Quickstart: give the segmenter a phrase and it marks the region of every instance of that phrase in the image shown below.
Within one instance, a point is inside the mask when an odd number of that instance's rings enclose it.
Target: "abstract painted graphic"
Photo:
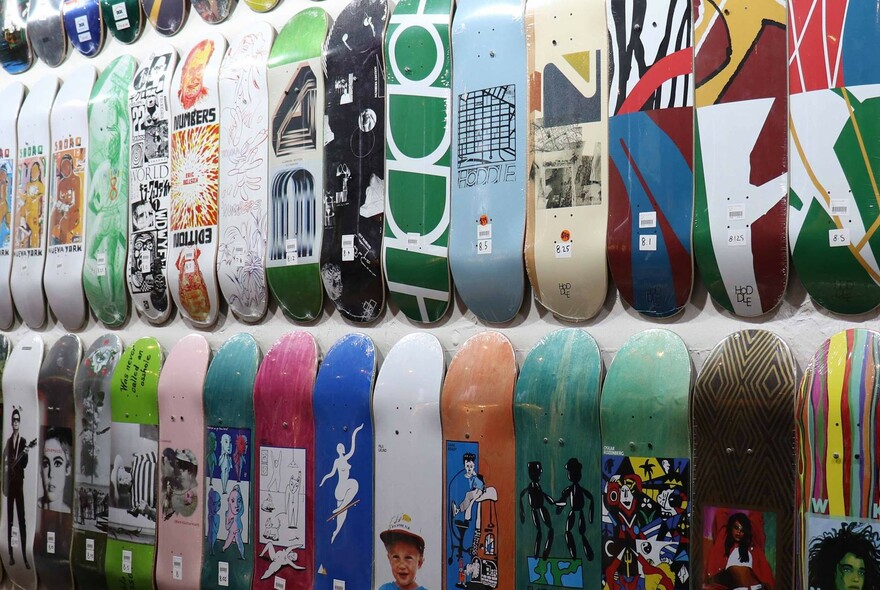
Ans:
[[[49,202],[49,246],[78,243],[82,241],[82,222],[86,165],[86,148],[78,147],[81,143],[80,137],[56,141],[53,152],[55,176],[53,195]]]
[[[171,135],[171,151],[176,155],[172,160],[171,175],[172,231],[215,225],[218,219],[219,175],[219,141],[220,129],[219,124],[212,124],[176,131]]]
[[[462,169],[516,161],[516,86],[512,84],[472,91],[458,97],[458,168]]]
[[[776,540],[777,530],[775,512],[724,507],[703,507],[703,522],[702,541],[705,548],[703,570],[705,578],[702,582],[703,586],[720,590],[732,590],[743,587],[776,588]]]
[[[224,553],[228,550],[237,551],[239,559],[245,559],[245,545],[249,545],[251,525],[250,516],[252,512],[250,507],[251,487],[250,475],[251,467],[251,434],[249,429],[240,429],[216,427],[208,427],[207,432],[206,457],[206,532],[211,548],[211,554]]]
[[[259,503],[259,552],[254,572],[262,579],[269,579],[287,565],[297,571],[305,568],[296,563],[298,556],[297,551],[306,548],[306,449],[263,446],[260,450],[259,463],[260,492]]]
[[[37,249],[43,247],[44,225],[44,212],[47,182],[46,171],[47,159],[40,155],[29,155],[33,148],[22,148],[18,165],[18,174],[19,184],[17,192],[15,213],[14,242],[16,250]]]
[[[159,490],[162,517],[165,521],[174,518],[176,522],[193,517],[199,507],[200,494],[198,481],[199,471],[199,460],[192,450],[167,447],[162,450],[159,471],[161,477]]]
[[[290,78],[290,82],[282,100],[278,104],[272,117],[272,148],[276,157],[281,157],[299,151],[317,149],[317,131],[319,123],[316,119],[316,106],[318,87],[316,76],[309,63],[302,63]]]
[[[315,190],[315,179],[310,172],[302,168],[282,169],[275,175],[271,185],[270,202],[272,223],[270,229],[268,258],[270,267],[318,262],[319,254],[316,247],[320,244],[318,233],[321,229],[318,223],[319,217],[317,196]]]
[[[157,468],[158,426],[116,422],[111,426],[111,444],[114,454],[110,477],[109,525],[108,534],[112,538],[146,544],[154,544],[157,515]]]

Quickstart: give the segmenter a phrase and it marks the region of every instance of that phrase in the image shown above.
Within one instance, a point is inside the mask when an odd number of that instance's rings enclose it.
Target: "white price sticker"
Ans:
[[[224,587],[229,587],[229,566],[228,562],[220,561],[218,564],[218,585]]]
[[[477,247],[478,255],[487,255],[492,253],[492,239],[486,239],[484,240],[477,240]]]
[[[182,556],[174,555],[172,562],[172,578],[175,580],[182,580]]]
[[[296,265],[298,262],[298,241],[295,237],[291,239],[287,239],[285,243],[286,263],[288,265]]]
[[[333,579],[333,590],[345,590],[346,585],[344,580]]]
[[[54,531],[47,531],[46,552],[49,554],[55,554],[56,546],[56,537]]]
[[[850,236],[848,228],[829,230],[829,247],[846,247],[850,245]]]
[[[91,41],[92,37],[90,31],[86,31],[78,34],[78,38],[81,43],[85,43]]]
[[[749,246],[750,242],[750,231],[746,228],[742,228],[740,229],[728,229],[727,236],[727,243],[728,247]]]
[[[481,224],[477,226],[477,240],[492,240],[492,225],[488,223],[484,225]]]
[[[124,2],[120,2],[113,5],[112,9],[114,18],[116,20],[127,18],[127,9]]]
[[[727,210],[727,217],[728,221],[739,221],[745,218],[745,204],[735,204],[733,205],[728,205]]]
[[[96,255],[96,273],[98,277],[102,277],[106,276],[106,258],[107,260],[106,252],[98,252]]]
[[[647,234],[639,236],[639,251],[657,251],[657,235]]]
[[[132,551],[123,549],[122,554],[122,573],[127,574],[132,574]]]
[[[562,243],[555,243],[554,245],[556,258],[572,258],[572,242],[564,242]]]
[[[195,272],[195,264],[194,260],[185,260],[184,271],[186,274],[190,274]]]
[[[831,203],[831,214],[834,216],[848,216],[849,212],[848,201],[845,199],[832,199],[830,203]]]
[[[95,553],[94,538],[87,538],[85,548],[85,557],[86,561],[91,562],[95,562]]]
[[[88,17],[84,15],[80,16],[74,18],[75,28],[76,32],[79,33],[87,32],[89,28],[88,21]]]
[[[244,265],[245,259],[245,246],[241,244],[236,244],[233,249],[233,253],[232,256],[234,264],[240,266]]]
[[[342,254],[342,261],[354,261],[355,259],[354,237],[353,233],[348,235],[343,235],[341,240]]]
[[[13,548],[18,548],[20,544],[19,537],[20,533],[17,527],[13,527],[12,531],[12,535],[11,544]]]
[[[655,228],[657,224],[657,217],[655,211],[648,212],[639,212],[639,228],[642,229]]]
[[[116,21],[116,25],[117,29],[122,30],[124,30],[130,28],[130,23],[128,19],[124,19]]]
[[[273,590],[286,590],[286,579],[276,576],[275,575],[273,586]]]
[[[417,233],[406,233],[406,244],[408,249],[417,249],[421,247],[421,235]]]

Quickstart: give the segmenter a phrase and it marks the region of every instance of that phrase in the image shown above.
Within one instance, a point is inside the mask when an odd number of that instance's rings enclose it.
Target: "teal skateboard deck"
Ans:
[[[452,19],[454,127],[451,206],[450,265],[457,290],[468,309],[484,322],[502,323],[512,320],[522,306],[525,281],[523,250],[526,210],[526,49],[521,0],[497,0],[487,4],[479,0],[463,0]]]
[[[34,53],[45,63],[50,67],[57,67],[66,59],[68,48],[68,40],[63,18],[62,9],[63,0],[33,0],[28,4],[27,23],[27,31]]]
[[[323,294],[320,272],[324,174],[323,146],[324,142],[325,93],[322,66],[323,47],[331,21],[327,13],[319,7],[310,7],[294,16],[280,31],[269,58],[268,82],[271,126],[269,170],[270,185],[268,253],[266,262],[268,283],[277,302],[285,314],[297,321],[313,321],[322,312]]]
[[[537,343],[524,362],[516,386],[513,411],[516,436],[516,487],[519,511],[516,532],[516,587],[543,590],[559,587],[588,589],[598,587],[601,576],[601,499],[602,483],[600,467],[599,404],[603,367],[598,346],[589,334],[576,328],[554,331]]]
[[[448,259],[451,177],[451,71],[450,24],[454,4],[453,0],[443,0],[429,4],[415,0],[401,0],[391,16],[385,38],[385,55],[387,84],[386,159],[387,178],[384,233],[382,245],[383,268],[391,297],[406,316],[416,322],[429,323],[438,321],[445,315],[450,303],[452,290]]]
[[[138,0],[101,0],[100,4],[102,13],[102,17],[111,35],[117,40],[125,44],[131,44],[138,40],[143,30],[145,19],[141,5]]]
[[[618,352],[609,368],[603,388],[600,411],[602,432],[602,543],[601,547],[602,587],[606,590],[630,587],[643,587],[650,583],[667,590],[688,590],[691,565],[690,524],[692,495],[690,487],[690,399],[694,373],[687,348],[677,335],[667,330],[648,330],[632,336]]]
[[[97,338],[86,351],[74,384],[75,408],[75,422],[73,488],[73,537],[70,556],[73,577],[78,587],[98,590],[108,588],[105,570],[110,488],[110,473],[112,465],[111,432],[111,385],[115,369],[123,352],[123,343],[117,335],[106,334]]]
[[[729,335],[715,347],[703,364],[694,392],[692,406],[692,427],[693,479],[697,501],[692,514],[691,528],[693,532],[691,582],[709,588],[720,586],[734,587],[795,588],[795,492],[797,475],[795,445],[796,363],[787,345],[773,333],[761,330],[745,330]]]
[[[154,586],[154,574],[157,504],[157,466],[159,431],[157,394],[159,377],[164,358],[160,344],[153,338],[141,338],[125,350],[113,374],[111,385],[111,453],[113,461],[110,473],[110,489],[106,553],[104,565],[108,587],[132,590],[152,590]]]
[[[206,525],[201,576],[201,588],[225,587],[243,590],[251,589],[255,545],[253,541],[254,497],[253,479],[254,473],[254,415],[253,396],[254,384],[261,358],[259,345],[250,334],[237,334],[226,341],[213,358],[205,379],[204,394],[205,424],[205,499],[203,509]]]
[[[0,51],[0,62],[7,73],[15,75],[26,71],[33,65],[34,57],[27,31],[26,17],[29,6],[29,0],[5,1],[0,9]]]

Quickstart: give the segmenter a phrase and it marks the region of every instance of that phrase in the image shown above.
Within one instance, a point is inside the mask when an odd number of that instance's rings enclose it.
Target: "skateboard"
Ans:
[[[516,588],[552,589],[557,587],[576,588],[596,588],[601,578],[601,503],[602,481],[600,474],[599,398],[603,373],[603,366],[598,346],[591,336],[582,330],[566,329],[553,332],[537,343],[524,362],[515,390],[513,412],[516,434],[516,499],[518,510],[516,533]]]
[[[187,19],[189,12],[190,4],[189,0],[140,0],[141,6],[145,15],[153,27],[161,34],[165,36],[172,36],[177,34],[181,30]]]
[[[202,504],[207,501],[205,490],[200,488],[199,480],[203,477],[205,466],[199,464],[205,455],[205,431],[203,390],[212,351],[204,337],[198,334],[191,334],[181,339],[171,350],[165,363],[158,384],[159,429],[158,502],[156,558],[155,581],[158,590],[170,588],[196,588],[200,585],[203,541],[205,530]]]
[[[108,588],[105,572],[110,486],[110,475],[112,464],[111,435],[111,387],[114,371],[123,353],[123,342],[115,334],[104,334],[96,339],[87,350],[77,373],[74,388],[75,412],[73,485],[72,503],[73,521],[73,535],[70,556],[72,575],[78,587],[93,589]]]
[[[37,512],[39,477],[39,462],[35,448],[39,441],[39,415],[37,386],[44,349],[43,341],[38,334],[29,334],[18,342],[6,362],[9,368],[3,372],[2,383],[4,410],[4,465],[3,494],[5,502],[0,513],[0,557],[9,580],[17,587],[26,590],[37,590],[37,579],[32,550]]]
[[[29,0],[19,0],[15,1],[4,2],[0,10],[0,32],[0,63],[8,74],[18,74],[26,71],[32,66],[34,58],[27,30],[26,16],[29,5]]]
[[[237,3],[236,0],[192,0],[192,6],[203,20],[210,24],[218,24],[226,20],[234,9]]]
[[[273,9],[278,4],[279,0],[244,0],[245,4],[252,10],[256,12],[267,12]]]
[[[374,516],[374,466],[373,457],[374,435],[371,413],[371,401],[377,366],[377,355],[372,339],[362,334],[349,334],[340,339],[331,347],[322,363],[314,386],[313,403],[315,426],[315,572],[315,590],[332,590],[341,586],[369,588],[373,570]]]
[[[100,0],[63,0],[62,10],[65,29],[68,37],[76,49],[86,57],[93,57],[99,53],[103,45],[105,34],[105,25]]]
[[[798,513],[796,550],[798,587],[833,587],[835,578],[843,580],[848,588],[858,584],[858,570],[849,565],[873,567],[873,563],[864,550],[878,550],[878,494],[875,471],[878,449],[875,417],[877,405],[878,344],[880,336],[875,330],[851,329],[836,334],[822,344],[810,361],[799,390],[796,413],[799,478],[796,505]],[[835,576],[835,566],[842,569]]]
[[[606,244],[608,208],[608,129],[607,96],[608,44],[606,36],[605,1],[580,2],[575,0],[531,0],[526,6],[526,35],[529,83],[527,154],[527,218],[525,248],[526,267],[536,300],[557,316],[573,320],[586,320],[596,315],[604,304],[607,292]]]
[[[498,332],[487,331],[469,338],[459,349],[450,363],[441,394],[441,416],[444,444],[443,485],[444,576],[443,587],[448,590],[463,588],[470,590],[512,588],[515,580],[515,548],[513,524],[515,517],[515,448],[512,404],[517,372],[514,350],[508,339]]]
[[[82,355],[82,345],[79,338],[72,334],[64,334],[49,350],[41,367],[38,380],[38,394],[40,413],[40,425],[39,446],[35,449],[40,460],[40,482],[37,495],[37,524],[33,544],[34,561],[41,589],[69,588],[73,586],[70,565],[73,517],[72,512],[74,484],[73,479],[74,383]]]
[[[5,369],[5,365],[8,358],[11,347],[12,346],[10,340],[4,336],[0,335],[0,377],[2,377],[2,373]],[[0,387],[0,415],[2,415],[3,404],[2,403],[2,387]],[[6,576],[3,572],[2,564],[0,566],[0,581],[4,580]],[[0,483],[5,479],[5,467],[0,474]]]
[[[230,308],[237,317],[248,322],[258,322],[266,313],[268,297],[265,272],[267,224],[268,124],[268,94],[266,78],[266,65],[275,30],[265,21],[251,24],[231,42],[221,68],[219,81],[220,111],[220,126],[228,131],[220,134],[220,153],[225,154],[220,160],[219,227],[220,239],[217,273],[220,289]]]
[[[523,241],[525,232],[526,142],[526,49],[521,0],[496,0],[489,5],[473,0],[468,0],[459,4],[453,19],[453,90],[454,112],[452,212],[450,239],[450,266],[457,290],[468,309],[484,322],[501,323],[511,320],[522,306],[524,285]],[[499,279],[506,285],[503,290],[496,289]]]
[[[693,474],[698,502],[692,513],[691,530],[699,537],[692,547],[690,584],[701,584],[706,587],[744,583],[770,588],[794,588],[794,537],[796,470],[795,443],[795,410],[796,364],[786,344],[772,333],[760,330],[747,330],[732,334],[720,342],[705,360],[695,387],[692,404],[693,424]],[[753,541],[748,551],[736,541],[740,533]],[[728,569],[728,563],[738,561],[752,564]]]
[[[321,272],[324,288],[342,316],[351,321],[370,322],[377,320],[385,306],[385,289],[381,266],[381,245],[384,220],[385,177],[385,69],[383,57],[383,41],[389,10],[387,0],[352,0],[341,12],[331,28],[324,47],[326,112],[325,119],[325,175]]]
[[[88,105],[96,75],[95,68],[87,63],[76,69],[59,90],[51,114],[50,125],[52,141],[51,152],[51,180],[48,184],[48,242],[43,280],[49,307],[62,325],[69,330],[77,330],[86,322],[88,310],[83,289],[82,277],[85,259],[83,244],[86,206],[84,202],[88,191],[87,159],[89,147],[88,118]]]
[[[138,63],[133,57],[124,55],[115,59],[105,68],[95,84],[89,103],[89,176],[87,205],[85,209],[85,259],[82,282],[86,296],[92,310],[99,321],[112,328],[120,326],[128,314],[128,300],[124,272],[128,242],[128,212],[130,136],[130,114],[128,108],[128,90]]]
[[[209,327],[216,322],[219,309],[219,296],[216,273],[218,242],[220,132],[218,82],[220,64],[226,49],[226,41],[221,34],[211,34],[192,47],[175,73],[172,83],[174,94],[171,100],[172,128],[170,140],[170,160],[171,242],[168,259],[175,267],[168,270],[169,288],[182,316],[198,327]]]
[[[259,463],[259,474],[256,478],[257,515],[254,520],[255,560],[253,583],[254,590],[311,590],[315,578],[314,557],[314,423],[312,411],[312,398],[318,359],[318,351],[314,338],[306,332],[292,332],[281,337],[267,353],[258,373],[254,389],[254,407],[256,419],[257,459]]]
[[[47,207],[47,186],[50,181],[49,165],[50,143],[49,115],[58,85],[58,79],[50,74],[38,81],[30,91],[21,108],[18,121],[18,140],[15,207],[13,215],[13,263],[10,282],[11,290],[17,311],[26,325],[32,329],[42,327],[46,320],[46,307],[43,288],[43,270],[45,262]]]
[[[34,53],[50,67],[56,67],[64,61],[67,55],[68,41],[63,18],[62,8],[63,0],[33,0],[28,3],[27,20],[27,33]]]
[[[142,32],[145,18],[139,0],[101,0],[100,3],[103,20],[112,36],[124,44],[131,44],[138,40]]]
[[[152,590],[154,586],[154,571],[157,509],[157,466],[159,431],[157,399],[158,382],[164,358],[160,344],[153,338],[141,338],[125,350],[112,376],[111,389],[111,454],[113,458],[109,481],[110,486],[107,540],[104,565],[108,588],[125,588],[131,590]]]
[[[607,249],[609,267],[622,300],[638,312],[649,317],[670,317],[682,311],[690,297],[693,281],[691,234],[693,214],[693,49],[691,37],[691,0],[675,0],[662,4],[634,4],[625,0],[608,0],[608,21],[610,42],[609,133],[610,178]]]
[[[204,509],[206,534],[203,546],[201,584],[203,588],[226,587],[250,590],[253,571],[253,475],[254,383],[261,359],[260,347],[250,334],[236,334],[223,344],[212,361],[205,379],[204,396],[205,427],[205,482]]]
[[[601,557],[602,587],[606,590],[625,584],[632,586],[650,584],[670,590],[688,590],[691,569],[690,526],[692,496],[690,482],[690,399],[694,373],[687,347],[674,332],[656,329],[639,333],[630,338],[618,352],[609,368],[603,387],[600,409],[602,434]]]
[[[130,218],[129,227],[129,244],[126,268],[128,286],[135,308],[152,323],[161,324],[169,318],[172,310],[166,277],[167,273],[170,176],[169,143],[171,81],[177,60],[177,52],[171,45],[161,44],[143,60],[134,77],[129,92],[131,153],[130,160],[129,195]]]
[[[394,568],[399,564],[393,558],[394,542],[402,539],[397,535],[387,535],[396,532],[418,536],[422,540],[424,561],[416,574],[416,582],[424,588],[441,588],[445,554],[443,547],[442,529],[434,524],[442,522],[444,481],[442,467],[444,449],[440,418],[440,397],[445,368],[444,352],[437,338],[427,333],[412,333],[397,342],[384,360],[376,382],[373,404],[375,438],[374,459],[375,468],[374,521],[379,534],[374,536],[375,569],[373,589],[386,588],[386,583],[396,582]],[[419,475],[414,478],[411,470],[417,468]]]
[[[321,283],[320,265],[322,246],[322,225],[324,169],[325,94],[322,67],[323,47],[331,20],[325,11],[318,7],[309,7],[291,18],[281,30],[273,46],[268,65],[268,79],[271,131],[269,162],[270,187],[268,252],[266,274],[273,295],[284,313],[298,321],[312,321],[320,315],[323,305],[323,287]]]
[[[10,283],[13,260],[13,239],[14,233],[13,216],[17,183],[16,157],[18,152],[17,131],[18,114],[26,92],[24,85],[20,83],[10,83],[0,94],[0,104],[7,105],[0,113],[0,137],[4,138],[0,146],[0,329],[8,329],[12,327],[15,317]]]
[[[785,4],[772,2],[748,6],[732,6],[721,9],[713,2],[700,0],[694,4],[696,112],[695,166],[694,253],[703,283],[715,301],[730,312],[744,317],[755,317],[771,311],[782,300],[788,280],[787,198],[787,136],[786,35],[787,17]]]
[[[394,9],[385,38],[385,53],[387,90],[386,149],[387,182],[384,235],[382,245],[382,264],[391,297],[405,315],[413,321],[431,323],[443,318],[449,306],[452,292],[448,258],[450,207],[451,127],[451,76],[450,23],[454,5],[453,0],[443,0],[429,5],[415,0],[401,0]]]
[[[821,19],[812,19],[812,2],[792,0],[789,5],[789,94],[789,134],[791,145],[789,210],[789,243],[797,275],[814,302],[835,313],[856,314],[868,312],[880,304],[880,235],[874,230],[880,216],[875,194],[876,174],[871,153],[879,134],[872,124],[880,106],[880,72],[873,65],[861,63],[860,50],[872,46],[875,33],[865,25],[880,17],[880,7],[869,3],[839,2],[823,8]]]

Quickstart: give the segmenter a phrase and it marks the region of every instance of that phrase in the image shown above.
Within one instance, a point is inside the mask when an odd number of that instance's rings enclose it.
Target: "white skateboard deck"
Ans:
[[[55,76],[49,75],[41,79],[31,90],[20,111],[18,125],[17,177],[15,211],[13,216],[14,238],[14,255],[11,279],[11,289],[16,308],[26,325],[33,329],[42,327],[46,320],[46,310],[43,289],[43,271],[45,260],[47,213],[47,196],[50,183],[49,162],[51,143],[49,123],[50,113],[58,86],[58,80]]]
[[[52,180],[48,202],[48,243],[43,280],[49,307],[66,330],[77,330],[85,323],[88,310],[82,285],[82,275],[85,259],[83,243],[85,232],[85,200],[88,188],[87,168],[88,156],[88,105],[96,75],[95,68],[87,63],[72,72],[57,94],[50,121],[52,141]]]
[[[170,149],[171,157],[171,240],[168,261],[175,266],[169,270],[169,288],[182,316],[198,327],[209,327],[216,322],[220,304],[216,273],[218,242],[220,131],[218,82],[220,65],[226,49],[226,41],[221,34],[214,33],[201,40],[185,53],[173,79],[171,104],[172,120]]]
[[[217,275],[221,291],[233,313],[243,321],[257,322],[266,314],[268,295],[265,268],[267,229],[268,123],[269,100],[267,82],[267,61],[275,34],[274,30],[267,22],[258,22],[251,25],[231,42],[222,65],[219,83],[221,136],[220,188],[219,253],[217,264]]]
[[[440,588],[442,584],[443,545],[442,541],[443,497],[443,440],[440,418],[440,396],[445,367],[444,352],[438,340],[430,334],[416,333],[404,337],[391,349],[380,370],[374,390],[373,405],[375,440],[375,563],[374,590],[394,580],[388,561],[386,548],[378,534],[392,527],[391,522],[407,521],[425,541],[424,562],[416,577],[417,584],[426,588]]]
[[[128,285],[135,308],[153,324],[162,324],[171,315],[172,307],[167,285],[168,230],[169,220],[169,178],[170,174],[169,153],[170,103],[171,83],[178,53],[171,45],[160,44],[141,63],[130,87],[131,145],[129,188],[129,249],[126,268]]]
[[[16,183],[17,126],[19,111],[26,92],[25,88],[21,83],[15,82],[8,85],[0,95],[0,105],[5,106],[0,112],[0,173],[0,329],[10,329],[15,319],[10,282],[13,254],[13,217]]]
[[[4,477],[3,486],[5,502],[0,513],[0,558],[9,577],[16,587],[26,590],[36,590],[37,579],[32,550],[36,526],[40,463],[36,447],[39,440],[39,418],[37,384],[44,351],[43,341],[39,335],[32,334],[20,340],[9,357],[2,378],[4,404],[3,429]],[[19,418],[19,432],[15,435],[12,420],[14,414]],[[10,456],[14,457],[11,469],[8,461]],[[12,517],[11,529],[8,523]]]

